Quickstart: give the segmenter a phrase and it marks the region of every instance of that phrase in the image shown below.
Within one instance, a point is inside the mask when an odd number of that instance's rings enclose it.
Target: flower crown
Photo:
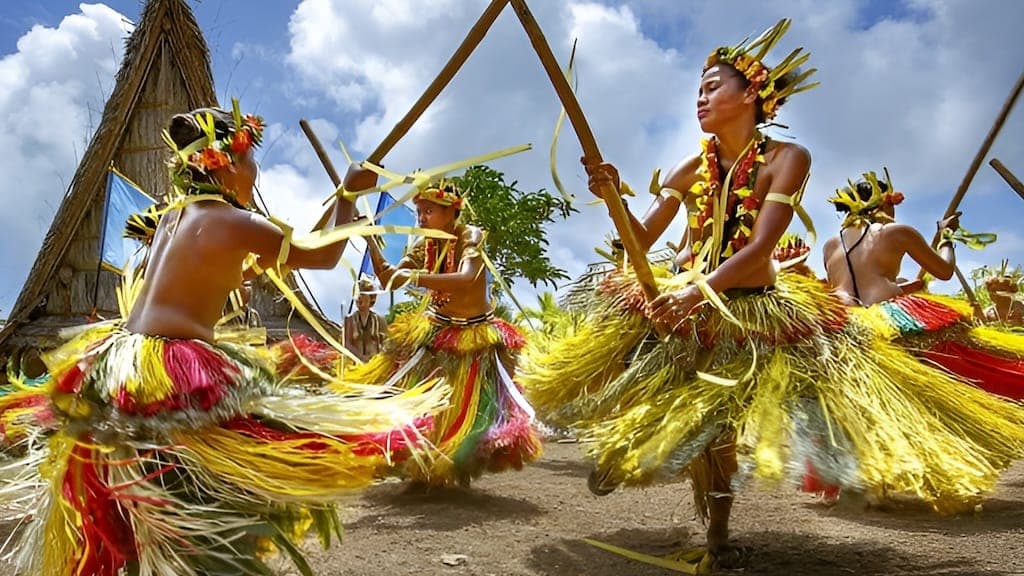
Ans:
[[[792,95],[809,90],[818,86],[819,82],[808,83],[807,79],[816,72],[814,68],[804,71],[781,87],[776,85],[780,79],[789,74],[808,61],[810,53],[804,52],[802,47],[794,50],[779,64],[771,69],[763,63],[763,58],[778,42],[789,28],[791,20],[787,18],[781,20],[752,41],[747,37],[733,47],[724,46],[716,49],[706,58],[704,70],[720,63],[729,64],[743,75],[762,99],[762,110],[765,121],[773,119],[782,103]]]
[[[262,117],[251,114],[241,115],[238,100],[232,98],[232,117],[234,125],[229,127],[226,133],[218,137],[216,123],[213,112],[201,111],[189,115],[203,135],[183,148],[179,149],[166,129],[162,133],[165,141],[174,153],[169,165],[173,184],[184,191],[192,187],[207,191],[219,191],[215,185],[192,182],[190,169],[206,174],[234,163],[252,149],[259,146],[262,141],[265,125]]]
[[[442,206],[452,206],[457,210],[461,210],[463,205],[464,200],[457,186],[451,181],[442,180],[436,183],[428,185],[417,193],[415,199],[420,199],[429,201]]]
[[[863,182],[868,184],[871,188],[872,192],[869,198],[863,199],[858,192],[856,183],[849,181],[847,187],[836,189],[836,194],[827,200],[833,204],[846,209],[848,215],[844,220],[842,226],[846,227],[862,220],[873,222],[889,222],[893,219],[879,209],[888,206],[896,206],[903,202],[904,197],[903,193],[895,191],[887,168],[883,168],[887,190],[883,192],[882,185],[874,171],[862,174]]]

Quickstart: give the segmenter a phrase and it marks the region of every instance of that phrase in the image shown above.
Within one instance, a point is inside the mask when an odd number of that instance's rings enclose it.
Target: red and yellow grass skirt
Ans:
[[[380,398],[380,392],[348,395],[315,394],[279,385],[266,348],[191,340],[175,340],[129,333],[113,322],[88,326],[66,344],[45,356],[52,378],[42,387],[19,390],[0,398],[0,415],[7,441],[19,441],[27,448],[20,462],[8,464],[18,475],[7,477],[2,499],[26,518],[16,558],[20,574],[115,576],[127,568],[145,574],[265,573],[259,554],[272,544],[303,562],[296,544],[314,526],[325,545],[341,530],[333,503],[370,483],[393,464],[391,447],[416,444],[417,426],[429,424],[422,417],[441,403],[441,392]]]
[[[429,313],[409,313],[401,316],[391,324],[384,351],[370,359],[366,364],[348,369],[344,377],[348,381],[414,389],[425,382],[440,376],[451,388],[450,408],[435,415],[434,428],[427,437],[442,454],[422,469],[414,467],[406,469],[410,477],[435,485],[463,482],[486,471],[495,472],[510,469],[521,469],[524,464],[538,459],[543,449],[533,424],[533,410],[522,395],[521,389],[511,376],[515,356],[525,343],[522,335],[513,325],[489,315],[466,322]]]

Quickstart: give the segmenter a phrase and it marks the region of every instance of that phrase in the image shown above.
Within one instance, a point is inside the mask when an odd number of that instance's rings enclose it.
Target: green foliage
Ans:
[[[547,291],[537,296],[537,308],[527,307],[517,315],[516,320],[518,324],[527,326],[531,329],[536,329],[542,332],[549,333],[553,331],[569,318],[569,314],[561,308],[552,292]]]
[[[416,311],[422,306],[422,298],[420,295],[409,300],[397,303],[390,307],[385,316],[386,321],[390,324],[394,321],[396,317],[404,313]]]
[[[549,243],[544,224],[555,222],[556,218],[565,219],[576,210],[565,200],[542,189],[535,192],[524,192],[516,188],[518,182],[506,183],[503,173],[486,166],[470,167],[462,176],[451,179],[460,187],[468,203],[462,214],[463,221],[487,231],[485,250],[503,277],[510,285],[518,278],[525,278],[535,287],[541,282],[555,287],[557,281],[570,279],[566,271],[553,265],[547,253]]]

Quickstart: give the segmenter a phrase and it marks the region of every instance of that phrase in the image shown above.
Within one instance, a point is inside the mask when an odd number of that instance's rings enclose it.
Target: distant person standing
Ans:
[[[376,302],[376,296],[373,283],[364,279],[358,282],[358,290],[356,294],[356,309],[345,318],[344,326],[345,346],[357,357],[364,362],[381,351],[387,331],[387,320],[372,309]]]

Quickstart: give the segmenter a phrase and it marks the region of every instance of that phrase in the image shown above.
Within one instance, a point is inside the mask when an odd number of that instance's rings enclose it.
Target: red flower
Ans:
[[[263,119],[258,116],[250,114],[245,115],[245,124],[253,129],[254,131],[261,132],[263,131],[264,127]]]
[[[899,192],[888,192],[883,197],[883,204],[888,204],[894,206],[901,204],[905,198],[903,193]]]
[[[243,129],[235,132],[231,140],[230,148],[233,153],[240,155],[248,151],[252,145],[252,139],[251,132],[247,129]]]
[[[748,212],[756,211],[759,207],[760,202],[756,198],[752,196],[748,196],[747,198],[743,199],[742,204],[743,208]]]

